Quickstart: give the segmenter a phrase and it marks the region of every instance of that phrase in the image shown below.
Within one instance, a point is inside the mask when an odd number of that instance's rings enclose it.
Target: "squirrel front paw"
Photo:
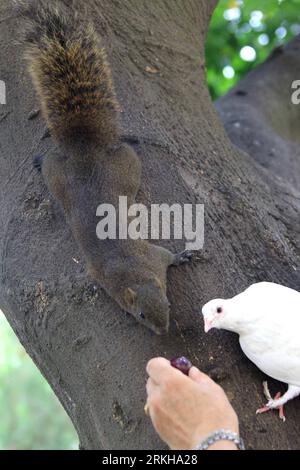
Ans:
[[[172,263],[173,266],[178,266],[188,262],[192,261],[193,256],[193,252],[188,250],[186,250],[178,254],[174,255],[174,259]]]

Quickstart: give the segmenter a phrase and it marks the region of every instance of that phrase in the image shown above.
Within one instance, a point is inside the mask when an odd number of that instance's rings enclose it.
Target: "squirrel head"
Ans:
[[[153,331],[157,334],[160,335],[167,333],[169,328],[169,315],[170,305],[168,300],[159,283],[155,282],[150,282],[140,286],[134,286],[131,288],[126,288],[124,292],[124,299],[126,311],[132,314],[139,322]]]

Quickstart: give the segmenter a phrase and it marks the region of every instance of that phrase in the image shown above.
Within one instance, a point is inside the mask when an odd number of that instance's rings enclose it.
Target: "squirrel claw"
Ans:
[[[34,157],[33,162],[33,167],[39,172],[41,172],[42,168],[43,155],[42,157],[42,155],[38,155]]]
[[[186,250],[178,254],[174,255],[174,259],[172,265],[177,266],[191,261],[193,257],[193,252],[189,251],[190,250]]]

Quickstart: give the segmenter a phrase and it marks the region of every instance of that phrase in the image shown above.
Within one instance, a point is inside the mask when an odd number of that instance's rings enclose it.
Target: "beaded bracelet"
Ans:
[[[195,449],[196,450],[206,450],[212,445],[217,442],[221,440],[227,440],[233,442],[237,446],[239,450],[245,450],[245,448],[244,443],[242,438],[240,438],[238,434],[229,430],[222,429],[218,430],[217,430],[212,433],[201,442]]]

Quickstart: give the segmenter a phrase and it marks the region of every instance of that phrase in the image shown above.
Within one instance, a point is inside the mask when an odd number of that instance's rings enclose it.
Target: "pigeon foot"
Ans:
[[[279,417],[284,423],[286,420],[286,416],[285,418],[284,412],[283,405],[277,405],[276,401],[281,397],[281,393],[279,392],[275,395],[274,400],[271,396],[268,386],[267,382],[263,382],[264,395],[268,401],[268,402],[265,406],[261,408],[256,411],[256,414],[261,414],[269,411],[273,409],[278,409],[279,413]]]

